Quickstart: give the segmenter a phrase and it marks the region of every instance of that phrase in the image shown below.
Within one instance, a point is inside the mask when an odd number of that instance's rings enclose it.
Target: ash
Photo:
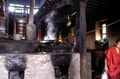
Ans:
[[[6,68],[10,71],[24,71],[26,67],[26,60],[24,56],[22,55],[13,55],[11,56],[6,56]]]
[[[9,79],[21,79],[20,76],[19,72],[17,71],[11,71],[13,72],[9,72]]]
[[[56,66],[54,67],[55,69],[55,75],[56,79],[68,79],[68,69],[64,66],[60,67],[62,66]]]

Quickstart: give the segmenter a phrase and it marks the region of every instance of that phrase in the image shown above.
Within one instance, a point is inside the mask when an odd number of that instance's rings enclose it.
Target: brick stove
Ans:
[[[0,49],[0,60],[1,60],[0,65],[0,78],[3,79],[41,79],[39,78],[44,79],[80,79],[80,55],[79,53],[75,53],[71,51],[71,47],[67,46],[61,46],[51,47],[53,51],[48,51],[46,47],[46,49],[48,52],[45,51],[45,47],[40,46],[38,45],[42,45],[41,44],[35,41],[1,41],[0,46],[0,48],[3,47],[4,47],[4,49]],[[37,47],[41,47],[41,51],[35,51]],[[44,47],[44,51],[43,49]]]

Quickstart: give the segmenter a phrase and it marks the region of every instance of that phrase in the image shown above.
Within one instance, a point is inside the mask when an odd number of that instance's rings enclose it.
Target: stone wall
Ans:
[[[50,55],[26,55],[27,61],[27,69],[25,71],[25,78],[23,79],[55,79],[54,69],[52,63],[51,64],[51,59]]]
[[[80,79],[80,54],[72,54],[72,57],[69,69],[69,75],[68,79]]]
[[[5,56],[4,55],[0,55],[0,79],[8,79],[8,72],[5,66]]]

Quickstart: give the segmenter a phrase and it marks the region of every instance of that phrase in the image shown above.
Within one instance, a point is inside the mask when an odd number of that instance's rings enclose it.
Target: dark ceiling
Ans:
[[[87,25],[88,29],[87,30],[89,31],[94,29],[95,21],[106,19],[109,19],[110,21],[110,22],[120,19],[120,15],[119,10],[120,8],[119,3],[120,5],[119,0],[114,1],[116,0],[88,0],[87,5],[86,13],[87,19],[86,17],[87,21]],[[73,4],[73,2],[76,0],[36,0],[36,6],[40,7],[40,10],[38,15],[42,16],[41,17],[50,12],[50,10],[52,10],[56,8],[54,7],[58,8],[56,10],[58,14],[57,14],[55,19],[56,23],[59,26],[63,26],[63,28],[65,24],[67,19],[67,16],[70,15],[75,12],[75,10],[73,6],[72,8]],[[20,4],[29,5],[29,0],[9,0],[9,3],[15,3]],[[73,21],[74,24],[75,18],[75,16],[71,16],[71,20]],[[71,25],[73,26],[75,25]]]
[[[118,11],[120,8],[120,4],[119,6],[120,2],[117,0],[118,1],[110,0],[90,0],[88,1],[87,10],[87,21],[88,31],[94,29],[94,27],[90,27],[95,25],[95,21],[106,19],[108,19],[108,23],[111,23],[115,21],[120,19],[120,12]]]

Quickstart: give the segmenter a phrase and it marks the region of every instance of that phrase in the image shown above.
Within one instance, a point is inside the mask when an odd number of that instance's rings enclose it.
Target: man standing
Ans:
[[[105,51],[105,57],[106,55],[105,62],[105,67],[104,68],[105,70],[108,74],[108,79],[120,79],[120,39],[116,40],[116,45],[113,46],[109,48]]]

